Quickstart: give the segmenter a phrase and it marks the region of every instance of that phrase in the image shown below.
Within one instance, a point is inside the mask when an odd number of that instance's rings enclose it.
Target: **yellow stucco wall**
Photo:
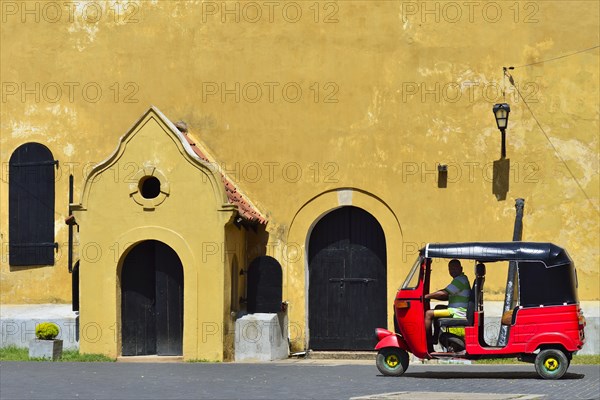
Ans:
[[[246,254],[246,233],[245,229],[239,229],[233,224],[228,224],[225,229],[225,241],[228,245],[224,252],[225,257],[224,274],[223,302],[225,306],[223,310],[223,319],[224,356],[225,361],[230,361],[234,359],[235,345],[235,322],[237,313],[240,309],[240,298],[245,296],[245,288],[246,284],[244,275],[240,275],[239,272],[247,267]],[[235,293],[231,292],[235,289]]]
[[[369,207],[386,231],[389,272],[402,276],[424,242],[511,240],[515,197],[525,198],[524,240],[550,241],[567,248],[578,268],[581,300],[599,300],[599,199],[598,158],[599,58],[597,49],[572,54],[599,44],[599,3],[587,1],[479,2],[471,7],[459,2],[370,1],[283,2],[270,9],[259,1],[260,17],[244,2],[226,2],[232,13],[225,13],[222,2],[176,1],[104,2],[55,3],[63,9],[58,19],[51,2],[32,2],[30,14],[24,12],[24,2],[2,2],[1,41],[2,96],[0,154],[3,165],[0,192],[0,237],[2,241],[0,303],[70,302],[70,279],[66,265],[67,227],[62,224],[67,211],[68,173],[74,173],[77,197],[86,174],[112,151],[118,139],[151,104],[156,104],[173,121],[182,119],[254,202],[269,216],[267,252],[280,260],[288,241],[304,246],[308,228],[327,210],[336,206],[335,189],[354,188],[384,204],[395,221]],[[15,148],[28,141],[37,141],[46,145],[60,162],[56,183],[56,241],[62,245],[56,266],[18,269],[8,267],[8,205],[7,162]],[[502,100],[502,66],[518,66],[512,73],[523,99],[509,85],[506,100],[512,105],[507,140],[511,169],[507,199],[499,201],[492,193],[492,162],[500,157],[500,139],[491,112],[492,103]],[[304,270],[302,258],[284,267],[285,288],[295,281],[301,290]],[[293,320],[304,321],[302,291],[295,293],[286,288]],[[118,186],[134,171],[124,162],[105,174]],[[436,164],[448,164],[448,188],[437,188]],[[118,222],[125,232],[136,212],[116,221],[107,216],[105,229]],[[487,279],[486,288],[493,292],[503,289],[503,276]],[[399,283],[389,277],[388,298]],[[321,197],[328,200],[318,207],[310,201]],[[570,56],[530,66],[525,65],[564,56]],[[174,221],[164,222],[163,229],[172,229]],[[431,285],[443,286],[445,275]],[[402,226],[396,233],[385,227]],[[105,177],[97,185],[108,185]],[[219,318],[227,312],[219,307]],[[118,240],[114,231],[109,241]]]

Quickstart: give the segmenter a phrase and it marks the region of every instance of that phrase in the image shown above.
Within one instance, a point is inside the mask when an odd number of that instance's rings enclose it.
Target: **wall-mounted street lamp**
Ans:
[[[501,131],[502,138],[501,141],[501,159],[506,159],[505,131],[507,127],[510,110],[510,106],[506,103],[500,103],[493,106],[493,111],[496,121],[498,129]]]

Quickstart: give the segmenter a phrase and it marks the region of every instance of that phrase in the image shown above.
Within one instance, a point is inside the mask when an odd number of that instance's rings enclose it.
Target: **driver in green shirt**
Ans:
[[[449,273],[453,278],[452,282],[445,288],[429,294],[425,294],[425,299],[448,300],[448,309],[443,309],[427,310],[425,314],[425,325],[428,344],[433,343],[433,339],[431,329],[433,318],[466,318],[466,314],[471,288],[468,277],[463,273],[463,269],[460,261],[456,259],[451,259],[448,264]]]

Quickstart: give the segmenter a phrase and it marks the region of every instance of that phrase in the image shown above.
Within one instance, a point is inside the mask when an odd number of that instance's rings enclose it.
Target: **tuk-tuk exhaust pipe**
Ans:
[[[503,314],[512,309],[512,305],[514,297],[515,283],[517,272],[517,265],[515,261],[510,261],[508,271],[504,304],[503,309]],[[515,202],[516,214],[512,241],[522,241],[523,215],[525,199],[519,198]],[[505,325],[501,325],[497,342],[497,346],[506,346],[508,339],[509,326]]]

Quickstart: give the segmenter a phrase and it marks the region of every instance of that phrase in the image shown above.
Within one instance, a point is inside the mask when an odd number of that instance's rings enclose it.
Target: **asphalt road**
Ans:
[[[492,393],[501,394],[542,394],[544,399],[600,399],[600,365],[573,365],[561,380],[547,381],[538,378],[532,365],[411,365],[402,378],[382,377],[373,364],[349,364],[345,362],[312,362],[308,361],[253,364],[224,363],[220,364],[185,363],[88,363],[0,362],[0,399],[309,399],[341,399],[395,392],[435,392],[428,397],[421,394],[401,398],[450,398],[444,392]],[[508,396],[479,396],[479,398],[515,398]],[[478,396],[464,397],[458,396],[452,398],[478,398]]]

